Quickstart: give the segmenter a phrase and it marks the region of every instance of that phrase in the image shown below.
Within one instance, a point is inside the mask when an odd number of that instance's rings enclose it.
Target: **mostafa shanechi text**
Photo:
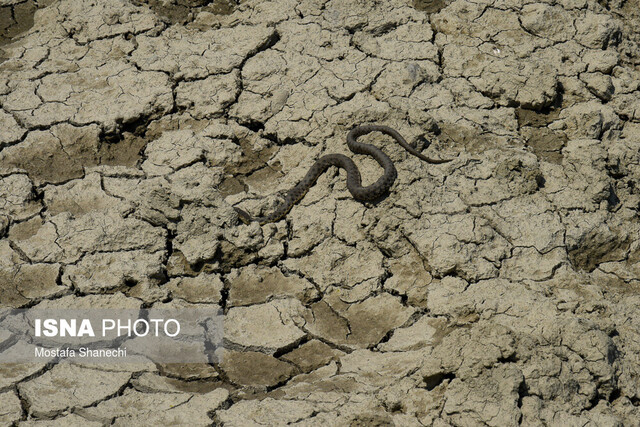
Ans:
[[[37,358],[77,358],[75,357],[84,358],[122,358],[127,357],[127,348],[107,349],[93,349],[86,347],[81,347],[76,349],[67,347],[65,348],[54,348],[34,347],[34,356]]]

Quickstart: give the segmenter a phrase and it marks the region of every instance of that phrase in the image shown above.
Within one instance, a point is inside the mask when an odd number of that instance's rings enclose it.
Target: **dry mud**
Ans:
[[[225,309],[225,357],[220,365],[0,365],[0,419],[3,425],[290,425],[506,426],[640,426],[640,94],[638,1],[622,0],[251,1],[0,0],[0,303],[14,307],[97,305],[104,307],[209,304]],[[431,157],[455,159],[443,165],[427,165],[377,133],[362,139],[383,146],[397,165],[399,177],[387,198],[367,205],[353,200],[346,189],[344,172],[328,171],[284,220],[263,226],[240,224],[232,205],[257,214],[270,211],[322,153],[347,152],[345,140],[348,129],[365,122],[392,126]],[[366,183],[374,182],[381,170],[372,159],[357,156]]]

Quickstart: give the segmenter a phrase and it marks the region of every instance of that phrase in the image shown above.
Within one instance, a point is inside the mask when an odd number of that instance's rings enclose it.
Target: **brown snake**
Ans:
[[[234,208],[240,220],[246,224],[253,221],[263,224],[277,221],[284,217],[298,201],[302,199],[308,190],[312,187],[319,177],[323,173],[331,166],[335,166],[346,169],[347,175],[347,188],[355,199],[361,201],[369,201],[377,199],[388,191],[397,177],[397,171],[391,159],[381,150],[373,145],[357,142],[357,137],[376,131],[386,134],[392,137],[404,148],[413,155],[428,163],[439,164],[451,161],[428,158],[420,153],[409,144],[405,140],[397,131],[389,127],[381,125],[362,125],[354,128],[347,134],[347,145],[353,153],[371,155],[384,169],[383,175],[374,183],[364,188],[361,184],[361,175],[355,163],[347,156],[340,154],[331,154],[323,156],[312,166],[304,178],[286,194],[283,203],[279,205],[273,213],[263,217],[252,217],[246,212],[239,208]]]

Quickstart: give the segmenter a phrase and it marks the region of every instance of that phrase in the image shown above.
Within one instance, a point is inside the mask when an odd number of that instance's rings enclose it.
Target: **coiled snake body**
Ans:
[[[331,166],[335,166],[345,169],[347,173],[347,188],[355,199],[361,201],[369,201],[377,199],[388,191],[397,177],[397,171],[391,159],[380,149],[370,144],[356,142],[358,137],[376,131],[386,134],[392,137],[404,148],[410,153],[428,163],[439,164],[451,161],[428,158],[420,153],[409,144],[405,140],[397,131],[389,127],[381,125],[362,125],[354,128],[347,134],[347,145],[353,153],[371,155],[384,169],[383,175],[374,183],[364,188],[361,184],[361,175],[355,163],[347,156],[340,154],[332,154],[326,155],[317,160],[302,180],[286,194],[283,203],[279,205],[273,213],[263,217],[252,217],[246,212],[239,208],[234,208],[240,220],[246,224],[253,221],[263,224],[277,221],[284,217],[298,201],[302,199],[308,190],[312,187],[319,177],[323,173]]]

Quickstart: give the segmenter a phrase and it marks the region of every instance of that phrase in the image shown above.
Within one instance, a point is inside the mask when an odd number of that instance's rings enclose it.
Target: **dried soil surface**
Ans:
[[[0,422],[20,426],[183,425],[282,425],[515,426],[640,426],[640,6],[637,0],[454,0],[419,1],[277,0],[268,1],[0,0],[0,303],[6,307],[71,307],[78,303],[108,307],[148,307],[167,303],[221,306],[225,314],[225,356],[220,364],[202,365],[0,365]],[[239,223],[233,205],[257,215],[270,212],[321,154],[348,153],[345,141],[348,130],[362,122],[391,125],[430,157],[454,159],[444,165],[425,164],[379,133],[361,139],[383,147],[398,167],[398,178],[389,195],[371,204],[354,201],[346,188],[344,171],[329,170],[284,220],[263,226]],[[356,156],[366,184],[374,182],[382,171],[371,158]]]

